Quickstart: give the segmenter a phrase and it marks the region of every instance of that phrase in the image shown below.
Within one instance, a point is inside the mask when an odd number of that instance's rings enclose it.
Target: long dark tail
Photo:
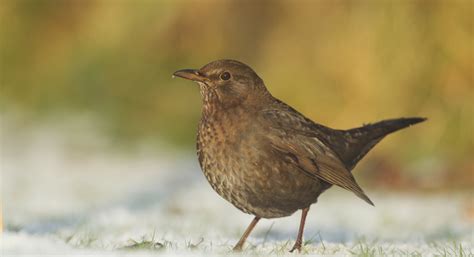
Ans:
[[[343,151],[339,153],[344,163],[349,170],[353,169],[358,162],[381,140],[387,135],[399,130],[424,121],[426,120],[426,118],[416,117],[410,118],[402,118],[385,120],[372,124],[368,124],[361,127],[348,130],[343,130],[346,144]]]

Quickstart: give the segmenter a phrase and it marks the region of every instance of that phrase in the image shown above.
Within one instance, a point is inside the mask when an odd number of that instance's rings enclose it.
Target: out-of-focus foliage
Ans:
[[[335,128],[347,128],[382,119],[403,116],[426,116],[430,121],[385,140],[377,149],[377,155],[393,157],[394,162],[426,159],[428,168],[442,169],[438,163],[467,174],[473,169],[474,94],[473,77],[473,2],[469,1],[216,1],[83,0],[79,1],[4,1],[0,3],[1,31],[1,108],[7,112],[13,110],[25,114],[25,120],[37,120],[47,116],[92,115],[103,121],[104,128],[112,138],[165,140],[191,148],[200,112],[200,96],[195,85],[187,81],[171,79],[172,71],[183,68],[197,68],[215,59],[226,58],[238,59],[250,65],[258,72],[274,95],[292,105],[312,119]]]

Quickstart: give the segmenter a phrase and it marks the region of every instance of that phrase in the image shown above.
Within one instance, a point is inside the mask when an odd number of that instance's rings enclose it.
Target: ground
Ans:
[[[2,256],[20,255],[104,255],[111,256],[138,255],[190,255],[203,256],[232,254],[231,249],[253,217],[242,213],[217,195],[206,182],[192,154],[161,152],[146,147],[139,151],[129,152],[104,150],[98,142],[97,147],[74,147],[70,151],[66,140],[43,134],[25,137],[23,141],[17,140],[7,148],[2,148],[2,201],[4,225],[1,241]],[[372,207],[350,193],[338,188],[332,188],[322,195],[318,203],[312,206],[308,217],[302,254],[321,255],[349,255],[372,256],[388,255],[421,256],[473,256],[473,243],[472,194],[459,192],[419,194],[411,192],[399,193],[365,190],[377,206]],[[262,220],[251,235],[241,255],[277,256],[288,255],[297,233],[300,212],[289,217],[280,219]]]

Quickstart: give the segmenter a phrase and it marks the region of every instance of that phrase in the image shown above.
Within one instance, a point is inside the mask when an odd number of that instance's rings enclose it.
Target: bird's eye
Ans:
[[[225,80],[229,80],[231,76],[229,72],[224,72],[220,75],[220,79]]]

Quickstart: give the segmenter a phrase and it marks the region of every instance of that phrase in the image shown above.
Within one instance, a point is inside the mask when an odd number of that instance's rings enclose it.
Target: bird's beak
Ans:
[[[190,80],[198,82],[202,82],[205,83],[208,79],[200,73],[199,72],[198,70],[190,69],[182,69],[184,70],[179,70],[173,73],[173,77],[179,77]]]

